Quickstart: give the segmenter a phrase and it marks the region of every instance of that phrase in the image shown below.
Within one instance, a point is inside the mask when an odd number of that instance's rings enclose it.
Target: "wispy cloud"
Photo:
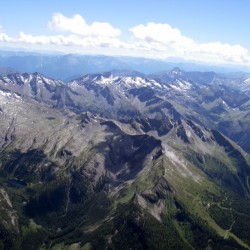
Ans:
[[[197,61],[216,64],[237,64],[250,66],[250,54],[247,49],[240,45],[235,45],[224,43],[218,41],[203,43],[198,42],[189,37],[183,35],[179,29],[175,28],[168,24],[164,23],[156,23],[152,22],[145,24],[139,24],[129,29],[131,35],[127,39],[121,38],[122,31],[106,22],[95,22],[88,24],[82,16],[78,14],[68,18],[60,13],[55,13],[47,24],[49,28],[55,35],[43,35],[37,36],[20,32],[18,36],[14,38],[7,35],[7,34],[0,25],[0,41],[3,44],[12,44],[20,46],[30,44],[40,46],[45,49],[52,46],[57,49],[65,50],[69,47],[71,51],[77,48],[76,52],[83,51],[96,52],[101,53],[105,51],[105,53],[135,56],[142,56],[154,58],[165,58],[172,57],[181,58],[187,60]]]

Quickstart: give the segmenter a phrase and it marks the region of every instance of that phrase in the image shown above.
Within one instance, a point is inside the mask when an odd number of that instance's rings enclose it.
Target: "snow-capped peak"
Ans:
[[[9,84],[16,85],[14,84],[21,85],[28,85],[32,83],[30,82],[35,82],[39,85],[47,84],[48,85],[55,86],[59,84],[62,84],[62,82],[58,80],[55,80],[45,77],[42,75],[38,73],[28,74],[29,73],[25,73],[21,74],[17,73],[16,74],[10,75],[2,78],[2,80],[5,84]]]
[[[70,84],[72,86],[81,85],[85,83],[92,83],[100,85],[110,85],[128,88],[135,87],[144,87],[159,88],[163,88],[163,85],[156,81],[152,79],[148,79],[143,77],[137,76],[120,76],[109,73],[105,73],[105,74],[92,75],[87,75],[77,80],[72,81]]]
[[[93,79],[93,81],[94,81],[99,84],[107,85],[111,84],[119,78],[118,76],[111,75],[109,76],[101,75],[101,77],[98,77],[98,76]]]
[[[184,91],[188,90],[192,88],[192,84],[190,82],[183,80],[176,79],[173,83],[173,84],[170,85],[172,88],[178,91]]]

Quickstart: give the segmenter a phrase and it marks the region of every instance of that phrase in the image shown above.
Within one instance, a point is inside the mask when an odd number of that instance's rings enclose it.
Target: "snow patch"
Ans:
[[[5,92],[1,90],[0,91],[0,95],[3,96],[7,97],[11,97],[12,94],[9,92]]]
[[[131,85],[136,86],[150,86],[153,85],[149,82],[151,81],[145,81],[147,80],[140,77],[123,77],[122,80],[125,84],[131,86]]]
[[[248,85],[250,85],[250,78],[248,78],[244,80],[244,83]]]
[[[22,99],[21,97],[14,93],[10,92],[8,92],[0,90],[0,102],[3,103],[8,103],[8,101],[21,101]]]
[[[119,78],[116,76],[110,75],[112,76],[108,77],[101,76],[101,79],[96,81],[96,83],[100,84],[107,85],[111,84]]]
[[[192,84],[187,81],[182,80],[178,80],[178,78],[174,83],[174,84],[169,85],[174,89],[180,91],[185,91],[191,89],[192,85]]]

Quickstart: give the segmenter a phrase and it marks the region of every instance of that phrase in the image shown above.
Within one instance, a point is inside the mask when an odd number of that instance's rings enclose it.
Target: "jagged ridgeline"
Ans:
[[[145,77],[141,73],[115,72],[83,76],[66,84],[62,81],[50,79],[40,74],[21,74],[17,73],[0,77],[0,249],[250,249],[250,180],[250,149],[248,140],[250,133],[249,78],[240,78],[234,79],[213,73],[187,72],[176,69],[171,71]]]

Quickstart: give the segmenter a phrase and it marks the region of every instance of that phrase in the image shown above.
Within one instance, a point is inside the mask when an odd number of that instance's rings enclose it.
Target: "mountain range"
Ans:
[[[130,71],[138,71],[144,74],[150,74],[167,70],[170,70],[175,67],[180,67],[185,70],[190,71],[198,70],[199,71],[207,71],[224,72],[224,73],[245,71],[249,73],[249,68],[240,67],[218,66],[194,63],[187,61],[181,61],[174,58],[170,58],[167,60],[153,59],[119,56],[90,55],[68,54],[62,54],[26,52],[5,51],[3,49],[0,53],[0,66],[14,69],[19,72],[25,72],[29,73],[38,72],[54,79],[60,79],[67,82],[86,74],[102,73],[115,70]],[[1,68],[0,70],[0,76],[1,74]]]
[[[250,78],[248,74],[221,74],[213,72],[187,71],[177,68],[148,75],[134,70],[130,71],[121,67],[116,70],[97,74],[87,74],[76,78],[66,83],[61,80],[55,80],[39,73],[25,73],[11,72],[0,77],[0,198],[0,248],[7,249],[221,249],[250,249],[250,243],[250,185],[249,181],[250,173]]]

